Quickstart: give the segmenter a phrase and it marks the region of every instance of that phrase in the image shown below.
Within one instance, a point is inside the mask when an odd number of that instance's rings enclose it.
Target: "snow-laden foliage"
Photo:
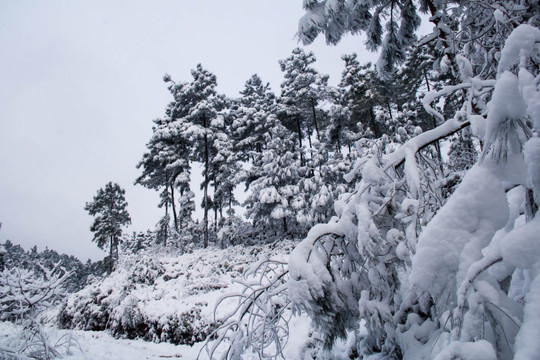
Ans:
[[[223,292],[234,291],[239,286],[231,284],[232,280],[241,278],[244,271],[260,256],[273,256],[280,253],[288,253],[292,247],[292,243],[286,242],[272,248],[259,246],[246,247],[236,246],[221,250],[215,248],[199,249],[179,256],[170,252],[148,251],[122,257],[115,271],[103,280],[94,282],[80,291],[69,296],[62,306],[58,318],[61,327],[88,330],[108,330],[117,337],[134,339],[138,338],[158,342],[170,342],[176,344],[192,344],[206,339],[222,322],[224,312],[213,313],[214,302]]]
[[[10,338],[7,350],[0,346],[0,357],[11,359],[23,358],[44,359],[53,359],[59,357],[64,343],[52,343],[47,333],[43,328],[39,320],[39,314],[58,303],[66,294],[64,284],[71,274],[67,272],[58,264],[48,267],[35,264],[40,272],[14,267],[6,268],[0,274],[0,321],[8,320],[20,326],[20,330]],[[66,344],[69,351],[70,344]]]
[[[206,352],[211,359],[215,358],[218,353],[220,359],[237,359],[248,349],[260,358],[268,358],[273,359],[285,356],[283,352],[290,335],[289,323],[292,315],[290,301],[287,295],[287,286],[288,276],[287,263],[276,259],[261,258],[250,266],[244,273],[242,279],[237,280],[243,289],[239,292],[226,294],[217,301],[215,309],[219,309],[221,303],[232,299],[237,300],[236,305],[230,313],[225,316],[222,323],[215,333],[217,339],[212,342],[210,337],[205,344]]]
[[[27,317],[49,307],[57,301],[66,293],[62,286],[63,284],[71,274],[67,272],[57,264],[51,268],[38,265],[40,271],[39,273],[16,267],[5,269],[0,274],[0,320],[14,320]]]
[[[355,346],[360,356],[415,359],[518,359],[533,358],[538,352],[537,303],[536,286],[540,261],[537,243],[538,233],[538,141],[540,92],[538,88],[540,29],[530,25],[521,25],[510,34],[499,56],[497,72],[493,78],[474,75],[478,69],[464,56],[455,54],[453,70],[460,82],[427,92],[423,100],[424,106],[440,125],[410,139],[400,146],[378,142],[375,146],[367,147],[359,141],[357,147],[374,150],[362,153],[348,179],[358,175],[356,189],[336,205],[337,217],[327,224],[315,226],[290,256],[289,295],[296,308],[307,313],[324,337],[326,346],[331,347],[336,337],[346,337],[348,330],[358,331]],[[483,152],[476,165],[469,170],[453,194],[447,199],[445,176],[429,148],[438,140],[471,124],[475,135],[483,141]],[[431,104],[458,92],[462,106],[448,119]],[[365,324],[368,333],[358,335],[360,324]]]
[[[7,240],[4,244],[0,244],[0,271],[7,269],[13,269],[15,268],[38,274],[43,272],[42,268],[52,269],[55,265],[60,265],[65,271],[73,274],[64,281],[64,287],[68,293],[80,290],[86,283],[89,276],[100,276],[107,271],[102,261],[94,262],[89,261],[84,264],[78,259],[71,255],[61,254],[53,250],[47,248],[39,252],[36,245],[27,251],[22,247]]]
[[[406,50],[416,41],[415,30],[419,27],[421,19],[416,10],[415,2],[408,0],[383,1],[379,0],[370,1],[348,0],[304,0],[305,15],[300,19],[297,36],[306,45],[312,43],[320,33],[324,34],[328,44],[337,44],[346,33],[357,34],[365,32],[367,39],[366,44],[369,50],[381,49],[381,56],[378,66],[380,70],[387,73],[391,71],[394,65],[404,63],[406,56]],[[385,21],[384,27],[380,21]]]
[[[289,262],[290,271],[289,294],[296,308],[309,314],[318,330],[322,333],[327,347],[331,347],[336,339],[346,337],[349,331],[359,330],[360,319],[365,319],[369,334],[358,340],[361,344],[361,354],[373,351],[384,351],[399,356],[399,350],[395,344],[395,315],[403,298],[399,290],[402,283],[406,282],[404,275],[410,264],[411,249],[415,247],[417,234],[421,227],[429,221],[443,200],[443,182],[434,183],[434,180],[441,177],[434,158],[430,158],[428,153],[424,154],[403,172],[387,167],[386,151],[393,155],[396,144],[382,140],[358,144],[364,151],[363,156],[348,177],[359,176],[360,180],[354,192],[343,196],[341,201],[336,202],[335,209],[338,216],[327,224],[315,226],[304,241],[292,252]],[[417,166],[424,170],[418,172]],[[419,197],[420,192],[426,196]]]

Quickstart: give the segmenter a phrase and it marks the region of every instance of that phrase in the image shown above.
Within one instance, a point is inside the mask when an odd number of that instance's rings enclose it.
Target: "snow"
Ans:
[[[537,131],[540,129],[540,93],[537,89],[537,81],[534,77],[525,67],[521,67],[518,73],[519,83],[520,90],[525,101],[527,106],[527,112],[530,116],[532,121],[533,121],[534,127]]]
[[[467,58],[461,55],[456,55],[456,61],[458,65],[460,73],[460,76],[463,81],[467,81],[471,78],[473,77],[473,71],[472,66]]]
[[[185,345],[175,345],[167,343],[155,343],[138,340],[115,339],[109,335],[103,332],[79,331],[74,331],[73,334],[80,346],[80,351],[73,350],[73,355],[64,357],[63,359],[70,360],[117,360],[177,358],[188,359],[195,359],[201,346],[200,343],[192,347]]]
[[[55,328],[49,327],[45,329],[52,344],[65,342],[70,340],[70,346],[63,346],[59,348],[62,359],[71,360],[108,360],[156,359],[171,358],[195,359],[202,344],[197,344],[192,347],[185,345],[175,345],[167,343],[156,343],[137,340],[116,339],[105,332],[59,330]],[[0,348],[9,349],[16,349],[20,346],[17,342],[18,333],[24,330],[8,322],[0,322]]]
[[[283,240],[274,244],[262,246],[235,246],[223,250],[215,248],[200,249],[181,255],[154,249],[145,254],[124,257],[115,272],[110,276],[85,288],[67,298],[67,309],[84,319],[85,314],[96,312],[102,313],[109,307],[111,331],[121,338],[114,339],[109,331],[58,330],[54,325],[58,315],[58,308],[40,317],[48,323],[46,332],[53,344],[59,339],[66,339],[71,335],[74,340],[70,350],[71,354],[63,358],[80,360],[109,359],[155,359],[172,358],[195,359],[204,344],[199,340],[192,345],[173,345],[156,336],[149,342],[139,339],[122,339],[128,335],[111,328],[117,321],[126,325],[132,320],[132,313],[138,313],[148,323],[159,322],[163,328],[169,326],[168,321],[178,314],[191,313],[198,308],[201,315],[191,318],[193,330],[200,330],[204,324],[213,321],[215,304],[223,295],[242,291],[242,287],[234,280],[241,278],[245,270],[269,258],[285,260],[295,243]],[[310,332],[310,320],[304,315],[292,317],[289,323],[291,336],[284,352],[287,358],[299,358]],[[19,328],[8,322],[0,322],[0,349],[17,349]],[[223,302],[216,313],[218,319],[231,312],[236,302],[229,299]],[[256,359],[255,354],[246,354],[245,359]],[[101,300],[99,304],[91,303],[94,297]],[[129,308],[138,310],[129,314],[124,311]],[[201,359],[209,358],[203,349]],[[61,348],[64,355],[67,349]]]
[[[524,154],[526,163],[528,166],[528,184],[534,191],[535,197],[535,201],[540,204],[540,138],[536,137],[531,139],[524,145]]]
[[[506,16],[500,9],[496,9],[495,11],[494,9],[493,15],[496,20],[497,21],[503,24],[505,24],[508,20]]]
[[[540,241],[538,241],[540,232],[540,217],[537,216],[532,220],[524,225],[514,229],[505,236],[501,244],[501,254],[505,262],[521,269],[530,269],[537,263],[540,258]]]
[[[506,224],[509,212],[504,189],[499,180],[487,165],[476,165],[467,174],[453,195],[427,226],[419,237],[416,253],[412,260],[412,268],[410,281],[422,291],[427,291],[436,299],[445,292],[456,286],[456,276],[460,267],[466,269],[465,264],[472,264],[480,255],[480,250],[489,243],[495,232]]]
[[[420,187],[420,176],[418,168],[415,157],[415,151],[407,146],[404,150],[405,156],[405,164],[404,169],[407,182],[410,188],[410,193],[413,198],[417,198]]]
[[[522,24],[515,29],[509,36],[501,53],[501,57],[499,61],[498,69],[498,73],[502,73],[508,70],[522,59],[531,57],[534,51],[539,49],[538,48],[537,42],[540,42],[540,29],[539,29],[527,24]]]
[[[521,24],[509,37],[501,54],[496,80],[476,78],[466,50],[454,56],[462,83],[427,93],[423,101],[426,110],[443,124],[424,133],[410,130],[397,130],[396,137],[359,141],[356,148],[361,155],[345,179],[358,181],[355,190],[334,204],[337,215],[328,224],[314,226],[300,245],[284,242],[272,246],[232,247],[224,251],[208,248],[181,255],[157,251],[124,257],[113,274],[68,297],[59,312],[69,326],[87,329],[102,327],[110,332],[46,329],[50,337],[58,339],[77,338],[67,359],[195,358],[203,346],[200,341],[221,326],[218,338],[231,346],[232,358],[254,359],[260,357],[248,332],[259,336],[261,348],[265,346],[267,314],[277,312],[278,322],[273,322],[271,330],[291,329],[283,357],[348,359],[354,346],[366,360],[394,356],[396,348],[405,359],[491,360],[501,358],[537,359],[540,350],[540,215],[535,215],[530,201],[531,191],[540,203],[540,94],[538,87],[537,64],[529,61],[539,49],[540,29]],[[276,127],[275,147],[265,152],[264,181],[259,179],[257,201],[269,207],[264,216],[285,221],[294,212],[298,223],[309,223],[315,218],[309,211],[329,206],[334,196],[333,184],[324,183],[323,171],[304,181],[298,180],[296,165],[288,167],[293,141],[286,141]],[[462,179],[449,165],[426,172],[426,162],[419,150],[467,126],[470,121],[473,133],[485,141],[484,156]],[[325,15],[341,12],[342,0],[315,1],[304,0],[308,10],[300,25],[304,41],[322,30]],[[0,322],[0,347],[17,347],[17,326]],[[452,93],[465,102],[449,121],[433,107],[442,107]],[[462,181],[447,201],[442,172]],[[498,8],[493,11],[495,31],[509,25],[509,16]],[[198,124],[184,130],[194,137],[208,132]],[[287,77],[298,81],[307,76],[293,68]],[[192,115],[209,110],[209,102],[201,101]],[[282,326],[276,324],[293,310],[300,311]],[[451,36],[450,27],[440,20],[438,30]],[[446,54],[439,64],[443,71],[452,64]],[[264,264],[270,256],[280,260],[276,268]],[[227,161],[228,151],[215,156],[216,161]],[[262,333],[250,320],[262,318]],[[223,127],[223,117],[212,120],[211,125]],[[173,340],[170,333],[183,331],[187,334]],[[51,325],[53,312],[40,319]],[[320,352],[323,342],[325,347],[333,346],[333,352]],[[169,130],[158,133],[166,138],[174,136]],[[290,94],[307,95],[306,87]],[[170,164],[170,169],[184,165],[179,160]],[[185,173],[176,180],[187,181],[190,174]],[[241,275],[246,269],[252,269],[252,277]],[[269,344],[280,351],[280,341]],[[259,266],[270,270],[256,273]],[[215,141],[225,141],[223,133]],[[237,297],[249,300],[235,303]],[[314,84],[326,83],[321,77]],[[217,235],[223,238],[224,228]],[[533,122],[535,134],[529,129]]]
[[[261,190],[260,195],[260,202],[264,204],[268,204],[277,203],[281,201],[281,197],[274,186],[267,188]]]
[[[516,351],[514,360],[528,360],[537,359],[540,352],[540,342],[538,341],[540,338],[540,276],[537,274],[531,285],[531,289],[527,294],[525,298],[524,317],[524,322],[516,338]],[[535,270],[538,271],[538,263]]]
[[[488,108],[489,114],[486,123],[486,140],[493,142],[502,123],[511,119],[520,119],[525,115],[526,107],[518,87],[518,79],[513,73],[506,71],[500,75],[498,80],[491,100],[488,104]]]
[[[476,342],[459,342],[457,341],[453,342],[435,357],[434,360],[450,360],[458,358],[462,360],[497,360],[497,355],[491,343],[485,340],[480,340]]]
[[[452,118],[437,127],[412,138],[406,142],[394,152],[384,155],[383,159],[387,167],[396,166],[405,160],[407,151],[411,150],[415,153],[426,145],[451,134],[464,127],[469,122],[460,122],[457,118]],[[444,122],[444,118],[434,110],[433,114],[437,113],[442,119]],[[425,101],[423,106],[426,106]]]
[[[127,337],[143,337],[147,340],[158,341],[170,341],[176,343],[190,343],[204,339],[216,326],[214,315],[214,305],[219,297],[225,293],[241,291],[241,286],[234,281],[241,278],[244,271],[259,257],[286,256],[293,246],[292,242],[283,240],[277,246],[236,246],[222,250],[214,248],[200,249],[181,255],[153,250],[147,253],[124,257],[115,272],[103,280],[91,284],[79,292],[71,295],[61,313],[67,322],[64,326],[76,327],[80,329],[95,330],[104,326],[103,321],[107,322],[109,329],[118,336]],[[216,313],[217,320],[230,312],[228,306],[221,306]],[[141,333],[139,325],[147,328],[147,332]]]
[[[471,123],[471,129],[474,135],[481,139],[485,139],[486,127],[486,118],[480,115],[470,115],[469,119]]]

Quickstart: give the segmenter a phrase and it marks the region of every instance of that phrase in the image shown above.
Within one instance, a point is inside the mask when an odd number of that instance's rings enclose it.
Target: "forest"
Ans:
[[[187,80],[162,76],[171,98],[162,116],[149,123],[153,131],[137,166],[140,175],[133,182],[159,194],[162,217],[152,230],[128,234],[123,230],[131,221],[124,188],[110,181],[82,206],[93,219],[91,230],[95,244],[109,253],[102,261],[84,263],[51,250],[25,250],[9,241],[0,246],[0,357],[8,359],[98,359],[106,356],[91,349],[107,343],[109,359],[123,359],[121,340],[156,347],[143,354],[148,358],[173,357],[208,359],[422,359],[452,360],[537,359],[540,352],[540,219],[537,215],[540,191],[540,7],[537,0],[303,0],[304,16],[299,20],[297,38],[304,46],[323,36],[330,47],[349,34],[364,39],[368,49],[380,53],[376,64],[362,63],[357,54],[344,54],[342,76],[337,86],[329,86],[329,76],[318,72],[315,54],[298,46],[287,58],[277,59],[284,79],[275,93],[259,75],[253,74],[235,99],[217,92],[218,76],[198,63]],[[434,25],[429,35],[416,35],[422,20]],[[203,190],[202,204],[195,204],[195,186]],[[193,181],[195,169],[201,169],[200,184]],[[197,205],[203,210],[201,218],[194,216]]]

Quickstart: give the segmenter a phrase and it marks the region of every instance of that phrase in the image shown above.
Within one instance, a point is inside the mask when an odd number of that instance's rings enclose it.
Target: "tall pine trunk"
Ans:
[[[113,270],[113,256],[114,240],[114,236],[111,235],[110,240],[110,251],[109,274],[111,274]]]
[[[297,117],[297,127],[298,131],[299,147],[300,159],[302,167],[304,165],[304,161],[302,152],[303,150],[302,139],[302,135],[300,119],[301,118]]]
[[[316,131],[317,140],[320,141],[320,137],[317,120],[316,113],[315,105],[315,101],[312,97],[311,100],[311,107],[313,119],[315,131]]]
[[[204,137],[205,155],[205,170],[203,198],[204,214],[204,231],[203,248],[208,248],[208,237],[209,239],[208,230],[208,189],[209,177],[208,179],[209,167],[209,155],[208,136],[206,131],[207,129],[207,122],[206,115],[203,115],[203,124],[205,131]]]
[[[217,234],[218,217],[218,208],[216,203],[214,206],[214,221],[215,221],[214,226],[214,230]]]
[[[374,136],[376,139],[380,137],[381,135],[378,129],[378,127],[376,123],[375,112],[374,114],[373,106],[370,106],[370,117],[371,129],[373,132]]]
[[[178,220],[175,202],[174,189],[173,185],[171,183],[170,187],[171,193],[171,200],[173,216],[175,229],[177,233],[179,230],[178,224]]]

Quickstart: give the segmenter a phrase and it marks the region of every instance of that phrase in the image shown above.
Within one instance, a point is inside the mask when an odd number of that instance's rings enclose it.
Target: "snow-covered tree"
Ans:
[[[297,131],[298,141],[298,151],[303,163],[303,142],[306,138],[311,146],[311,137],[314,131],[317,138],[320,142],[321,137],[320,133],[324,131],[320,107],[321,102],[325,99],[327,90],[328,75],[319,74],[317,70],[310,66],[317,60],[312,52],[306,53],[300,48],[295,48],[290,57],[279,61],[280,67],[285,79],[281,86],[282,91],[279,99],[279,107],[280,119],[286,127],[293,131]]]
[[[237,157],[244,161],[251,160],[255,162],[255,156],[262,153],[265,148],[265,135],[273,125],[271,116],[275,108],[274,104],[275,100],[274,94],[270,91],[270,87],[268,83],[264,84],[258,75],[254,74],[251,78],[246,81],[244,89],[240,93],[241,96],[233,106],[231,113],[232,121],[232,132],[236,142],[235,150],[238,152]]]
[[[383,134],[384,125],[376,122],[375,111],[375,106],[378,104],[376,88],[373,83],[374,72],[369,70],[371,64],[361,65],[359,62],[355,53],[348,55],[343,55],[342,58],[345,63],[345,68],[342,73],[342,77],[338,86],[340,90],[340,104],[347,109],[350,113],[348,117],[342,120],[343,124],[342,127],[343,131],[350,130],[344,133],[358,136],[360,132],[358,126],[370,131],[376,139]],[[359,139],[352,137],[347,145],[351,146],[350,142]]]
[[[113,262],[114,256],[118,257],[118,246],[122,233],[122,227],[132,222],[127,211],[127,203],[124,196],[125,190],[115,183],[109,182],[105,187],[98,190],[92,202],[86,203],[85,208],[90,214],[95,217],[90,229],[94,234],[93,240],[97,243],[98,247],[102,249],[108,244],[109,250],[110,272],[112,272]]]
[[[217,81],[216,76],[198,64],[192,72],[193,82],[177,85],[172,85],[174,89],[175,103],[172,109],[171,117],[176,125],[176,129],[192,144],[190,158],[194,161],[202,162],[204,179],[201,188],[203,189],[204,233],[203,247],[208,247],[208,232],[209,218],[208,214],[211,206],[209,202],[210,197],[208,190],[210,183],[212,157],[215,156],[214,141],[216,134],[212,126],[218,126],[223,120],[223,115],[219,113],[225,107],[225,99],[216,92]]]
[[[231,131],[231,125],[229,117],[227,116],[221,121],[214,121],[213,126],[215,135],[214,140],[212,145],[215,150],[215,154],[212,159],[211,167],[212,167],[214,192],[213,197],[213,205],[215,213],[215,227],[217,232],[218,223],[223,221],[223,209],[229,218],[234,215],[234,210],[233,206],[238,204],[233,192],[238,182],[238,178],[240,170],[240,163],[234,150],[234,140]]]
[[[163,79],[169,83],[169,89],[174,98],[167,108],[165,118],[154,120],[153,135],[146,147],[150,150],[142,156],[144,157],[136,167],[143,169],[143,173],[135,182],[149,188],[160,191],[160,201],[159,206],[165,208],[165,214],[162,219],[160,229],[165,243],[170,235],[168,231],[168,221],[170,220],[169,209],[171,209],[175,233],[179,232],[192,221],[191,214],[194,209],[193,194],[190,188],[190,174],[191,168],[190,163],[191,145],[184,133],[185,127],[184,118],[186,110],[181,102],[187,102],[186,98],[180,95],[187,84],[181,83],[175,84],[167,74]]]
[[[131,237],[126,237],[122,242],[121,248],[123,253],[130,254],[135,254],[140,252],[154,245],[155,241],[156,234],[149,230],[145,232],[133,232]]]
[[[539,349],[533,339],[538,336],[538,269],[537,214],[539,173],[537,163],[540,154],[537,134],[540,124],[540,92],[538,88],[540,35],[537,3],[526,1],[520,3],[469,1],[458,3],[421,1],[421,9],[432,13],[431,21],[438,27],[425,41],[436,41],[445,51],[437,65],[453,72],[455,83],[429,90],[422,100],[426,111],[436,119],[437,127],[403,140],[382,137],[371,146],[364,146],[371,140],[360,140],[359,148],[372,150],[362,153],[347,178],[352,181],[358,174],[356,189],[346,200],[335,205],[339,216],[327,224],[315,226],[291,255],[289,295],[296,307],[308,313],[330,348],[336,337],[346,337],[348,330],[356,332],[355,351],[363,357],[433,359],[519,359],[534,358]],[[437,165],[437,154],[429,149],[439,140],[471,124],[473,133],[484,143],[482,155],[450,196],[444,189],[444,175]],[[305,1],[314,37],[319,31],[331,36],[355,29],[347,9],[361,3],[330,1]],[[458,105],[451,114],[441,113],[431,104],[455,94]],[[362,3],[366,11],[386,9],[412,3],[405,1]],[[361,322],[366,326],[367,334],[358,332]],[[485,30],[480,30],[480,22],[490,24]],[[504,31],[495,31],[502,24],[506,25]],[[393,8],[386,16],[396,16]],[[490,55],[488,43],[496,51]]]
[[[250,193],[246,202],[247,215],[255,225],[267,231],[281,229],[280,234],[293,233],[299,229],[295,228],[296,221],[295,216],[298,201],[302,201],[299,186],[301,166],[299,157],[294,151],[294,135],[277,121],[266,137],[267,150],[263,152],[258,178],[250,184]]]

